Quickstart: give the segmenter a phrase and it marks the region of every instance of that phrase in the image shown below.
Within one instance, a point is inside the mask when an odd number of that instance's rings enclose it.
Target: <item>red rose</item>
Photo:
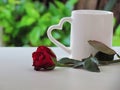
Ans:
[[[51,70],[55,68],[55,63],[57,62],[56,57],[56,56],[52,51],[52,50],[45,46],[39,46],[36,51],[32,53],[33,63],[34,69],[38,71],[39,70]]]

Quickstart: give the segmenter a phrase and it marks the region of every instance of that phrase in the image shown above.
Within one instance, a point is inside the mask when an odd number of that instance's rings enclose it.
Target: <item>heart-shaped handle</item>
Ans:
[[[58,30],[62,30],[62,29],[64,22],[68,22],[71,23],[72,21],[71,17],[65,17],[61,19],[59,23],[60,24],[50,26],[47,31],[48,38],[57,46],[62,48],[64,50],[70,54],[71,52],[71,50],[67,47],[55,39],[51,34],[52,30],[57,29]]]

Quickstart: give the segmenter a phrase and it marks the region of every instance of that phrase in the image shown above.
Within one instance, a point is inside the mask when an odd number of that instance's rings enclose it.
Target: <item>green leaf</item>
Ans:
[[[14,38],[17,37],[17,34],[18,36],[21,29],[16,29],[12,31],[14,32],[10,35]]]
[[[13,30],[14,30],[13,27],[9,26],[9,27],[5,29],[5,33],[10,34],[12,34]]]
[[[117,34],[113,36],[112,41],[112,46],[120,46],[120,29],[119,31],[119,35],[117,35]],[[119,26],[120,28],[120,25]],[[117,33],[117,30],[116,31]]]
[[[65,7],[65,5],[61,2],[59,1],[55,1],[55,3],[59,9],[63,10]]]
[[[59,13],[58,9],[54,4],[50,3],[49,6],[50,4],[49,8],[49,12],[54,16],[58,15]]]
[[[35,8],[36,10],[37,8],[37,12],[38,10],[40,14],[41,14],[45,13],[46,9],[45,3],[44,5],[42,2],[36,1],[34,2]]]
[[[96,63],[98,66],[99,64],[99,62],[97,58],[95,57],[92,56],[94,55],[90,55],[89,57],[82,59],[82,61],[89,60],[89,59]]]
[[[36,22],[36,19],[32,17],[28,16],[23,16],[20,22],[19,23],[18,27],[29,26]]]
[[[68,58],[64,57],[66,58],[61,58],[58,62],[58,63],[63,64],[66,66],[70,66],[73,67],[74,65],[75,64],[79,62],[81,62],[81,61]]]
[[[100,52],[100,51],[96,53],[95,56],[99,61],[113,61],[114,57],[114,53],[113,55],[106,54],[102,52]]]
[[[116,54],[119,59],[120,57],[120,56],[117,52]]]
[[[50,46],[51,45],[51,41],[46,37],[46,38],[41,39],[41,44],[40,42],[41,45]],[[43,42],[44,42],[44,43],[43,44]]]
[[[40,35],[40,28],[38,27],[34,27],[33,29],[29,34],[29,39],[32,45],[34,46],[38,46],[39,45]]]
[[[57,64],[57,59],[56,58],[52,58],[52,60],[55,64],[56,66]]]
[[[5,42],[9,42],[10,40],[10,36],[9,36],[5,34],[2,36],[3,41]]]
[[[45,70],[53,70],[55,67],[56,66],[53,66],[45,68]]]
[[[66,58],[62,58],[58,61],[61,63],[66,64],[74,64],[80,62],[79,60],[76,60],[65,57]]]
[[[66,35],[66,37],[65,35],[63,39],[62,37],[61,43],[62,43],[67,46],[71,45],[70,44],[70,37]]]
[[[108,0],[108,4],[107,2],[104,8],[104,10],[109,11],[111,11],[117,2],[119,0]]]
[[[72,9],[73,11],[74,5],[79,1],[77,0],[68,0],[65,5],[67,8],[68,9],[71,11]]]
[[[43,14],[38,21],[39,21],[40,25],[42,23],[46,24],[44,23],[48,23],[47,24],[51,21],[52,14],[48,12],[44,14]]]
[[[11,8],[4,7],[0,7],[0,11],[2,15],[3,14],[5,18],[10,19],[12,18],[12,13],[10,9]]]
[[[34,4],[28,2],[27,4],[26,2],[25,8],[26,12],[30,17],[34,17],[34,18],[38,19],[40,15],[39,14],[37,10],[35,9]]]
[[[77,68],[83,68],[84,61],[83,63],[82,61],[77,63],[72,67]]]
[[[95,63],[96,59],[97,58],[92,57],[88,57],[90,58],[84,59],[83,68],[89,71],[96,72],[100,72],[100,70],[96,62]]]
[[[120,62],[120,59],[116,59],[118,60],[108,61],[99,61],[100,65],[106,65],[116,63]]]
[[[59,39],[62,38],[62,34],[61,36],[58,32],[54,31],[53,30],[52,34],[55,39]]]
[[[112,55],[117,53],[112,49],[108,47],[108,46],[101,42],[93,40],[89,40],[88,43],[92,46],[99,51],[100,51],[109,55]]]

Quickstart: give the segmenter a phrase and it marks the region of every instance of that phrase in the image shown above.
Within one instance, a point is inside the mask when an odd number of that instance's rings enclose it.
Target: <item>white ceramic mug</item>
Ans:
[[[48,29],[47,34],[50,40],[56,45],[60,47],[70,54],[70,56],[71,58],[80,60],[87,57],[91,54],[95,54],[96,50],[91,46],[89,45],[88,40],[96,40],[102,42],[108,46],[110,47],[112,46],[112,42],[113,26],[113,21],[112,23],[113,17],[113,13],[108,11],[94,10],[75,10],[73,11],[72,12],[72,16],[70,17],[65,17],[60,20],[59,24],[50,26]],[[70,44],[70,48],[69,48],[65,46],[55,39],[53,37],[51,34],[51,31],[55,29],[61,29],[62,31],[62,27],[65,21],[71,23],[71,27]]]

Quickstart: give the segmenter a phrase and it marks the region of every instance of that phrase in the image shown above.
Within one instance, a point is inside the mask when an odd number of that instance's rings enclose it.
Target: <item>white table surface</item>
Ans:
[[[77,69],[61,67],[56,67],[54,70],[50,71],[34,71],[33,67],[32,66],[32,52],[36,50],[36,47],[12,47],[1,47],[0,50],[0,90],[120,90],[120,63],[110,65],[106,66],[102,66],[100,67],[101,71],[100,73],[96,73],[87,71],[81,69]],[[59,48],[52,48],[57,56],[59,57],[57,58],[68,56],[68,54],[67,54]],[[114,47],[115,50],[119,53],[120,53],[120,47]]]

